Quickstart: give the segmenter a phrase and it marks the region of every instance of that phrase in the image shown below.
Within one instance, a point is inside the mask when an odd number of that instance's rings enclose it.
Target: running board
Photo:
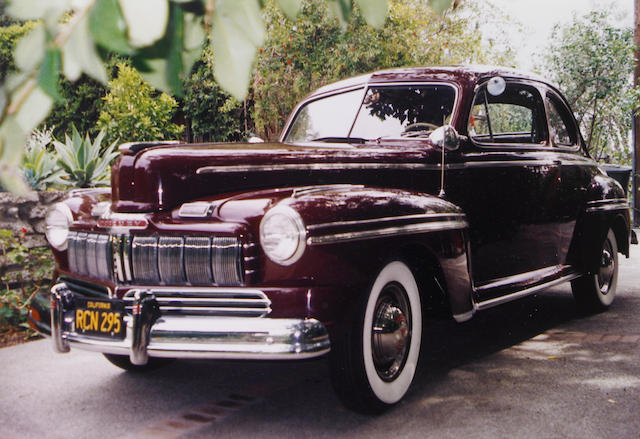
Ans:
[[[571,273],[548,282],[536,285],[516,292],[492,299],[479,302],[475,304],[476,310],[484,310],[515,300],[534,294],[540,291],[580,277],[582,275],[578,273]]]

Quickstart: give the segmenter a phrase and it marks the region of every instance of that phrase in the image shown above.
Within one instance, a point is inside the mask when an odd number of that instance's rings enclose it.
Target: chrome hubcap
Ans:
[[[600,266],[598,273],[598,284],[601,292],[604,296],[608,293],[615,270],[615,261],[611,244],[608,238],[604,243],[601,257]]]
[[[384,381],[391,381],[401,372],[405,363],[411,338],[411,327],[410,310],[405,289],[399,284],[394,282],[385,286],[378,299],[374,313],[372,333],[373,361],[378,374]]]

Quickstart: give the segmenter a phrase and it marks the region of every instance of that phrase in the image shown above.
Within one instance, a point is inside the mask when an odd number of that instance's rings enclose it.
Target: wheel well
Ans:
[[[450,318],[451,312],[444,277],[438,259],[426,248],[422,246],[417,245],[405,247],[401,251],[401,256],[406,261],[415,277],[420,293],[422,301],[423,314],[430,317],[445,318]]]

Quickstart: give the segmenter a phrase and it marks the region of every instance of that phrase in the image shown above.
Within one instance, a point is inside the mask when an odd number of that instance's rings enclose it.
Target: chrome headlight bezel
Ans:
[[[280,265],[291,265],[300,259],[304,252],[306,247],[306,229],[303,221],[299,213],[290,207],[282,204],[271,209],[265,214],[260,223],[260,242],[264,252],[270,260]]]
[[[69,233],[69,228],[73,221],[73,216],[69,207],[64,202],[60,202],[53,205],[49,210],[45,218],[45,235],[50,245],[57,250],[62,251],[67,249]]]

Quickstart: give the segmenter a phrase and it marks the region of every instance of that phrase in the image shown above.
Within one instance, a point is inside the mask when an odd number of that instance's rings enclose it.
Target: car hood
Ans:
[[[218,194],[226,194],[249,190],[319,184],[357,183],[380,185],[380,170],[404,172],[409,169],[437,162],[440,153],[422,141],[382,144],[364,144],[360,145],[338,144],[293,145],[281,143],[249,144],[187,144],[152,146],[135,152],[125,151],[115,164],[112,174],[112,210],[118,212],[146,212],[170,210],[184,202]]]

